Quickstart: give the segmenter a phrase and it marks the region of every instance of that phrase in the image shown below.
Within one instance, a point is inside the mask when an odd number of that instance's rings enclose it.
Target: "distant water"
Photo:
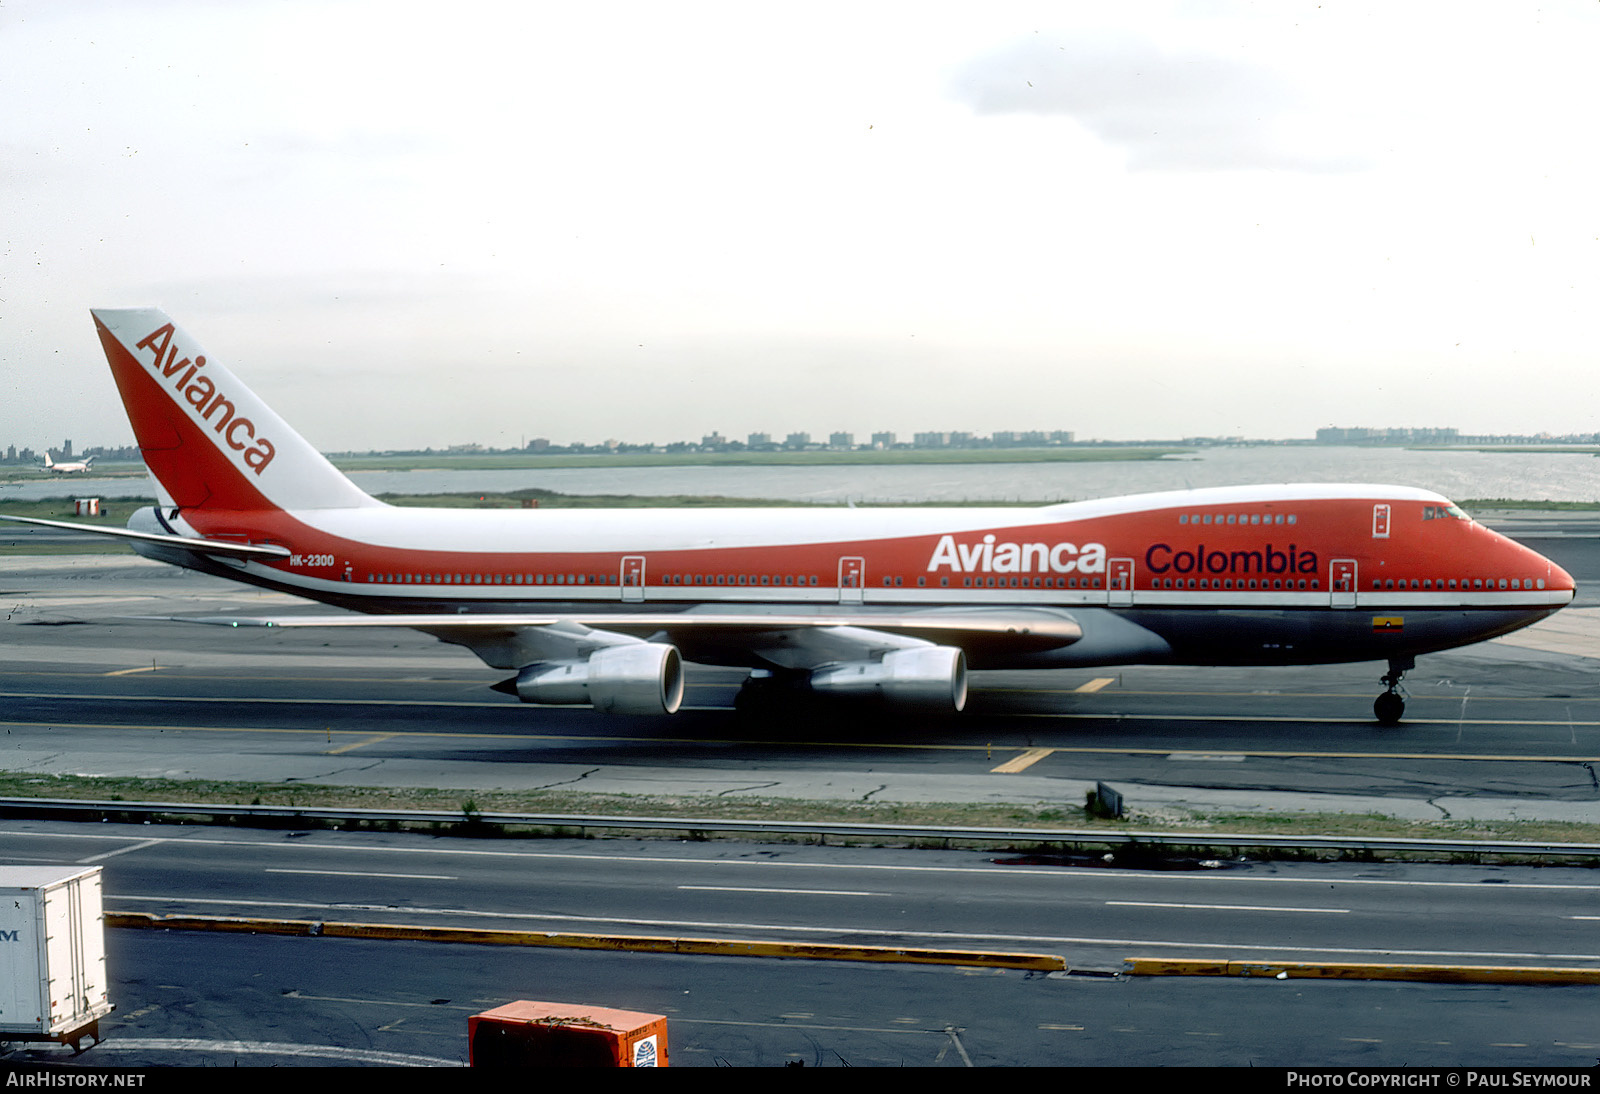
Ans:
[[[1310,446],[1256,446],[1200,449],[1194,455],[1136,462],[933,465],[644,467],[453,471],[433,470],[356,472],[350,477],[368,493],[426,493],[501,492],[536,487],[572,494],[705,495],[834,503],[1005,501],[1050,502],[1199,487],[1284,482],[1366,482],[1424,487],[1456,499],[1600,501],[1600,458],[1574,453],[1511,453]],[[0,508],[7,498],[152,495],[154,491],[146,480],[73,478],[0,486]]]

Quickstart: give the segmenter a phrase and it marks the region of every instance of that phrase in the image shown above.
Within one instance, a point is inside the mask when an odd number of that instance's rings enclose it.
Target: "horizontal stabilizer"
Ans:
[[[137,531],[125,528],[88,525],[40,518],[32,518],[0,514],[0,520],[10,521],[162,545],[214,555],[251,560],[282,559],[290,557],[289,549],[276,545],[256,545]]]

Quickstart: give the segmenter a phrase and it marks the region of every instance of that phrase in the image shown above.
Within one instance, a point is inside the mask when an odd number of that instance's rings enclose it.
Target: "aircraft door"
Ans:
[[[865,576],[865,560],[861,557],[840,557],[838,574],[839,602],[846,604],[859,604],[863,602],[863,591]]]
[[[1389,538],[1390,530],[1391,506],[1386,503],[1376,503],[1373,509],[1373,538]]]
[[[1356,604],[1357,576],[1357,561],[1350,559],[1335,559],[1330,561],[1329,583],[1331,600],[1329,605],[1334,608],[1354,608]]]
[[[1130,558],[1113,558],[1108,560],[1108,606],[1133,606],[1134,560]]]
[[[621,600],[625,602],[641,602],[644,598],[645,568],[645,556],[625,556],[621,561],[620,588]]]

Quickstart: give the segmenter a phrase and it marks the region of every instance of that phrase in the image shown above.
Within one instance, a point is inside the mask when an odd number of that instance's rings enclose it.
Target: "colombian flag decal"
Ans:
[[[1372,632],[1377,633],[1397,633],[1403,630],[1403,616],[1373,616],[1372,621]]]

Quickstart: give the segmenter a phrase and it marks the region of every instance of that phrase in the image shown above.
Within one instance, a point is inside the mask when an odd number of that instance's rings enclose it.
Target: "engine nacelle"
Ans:
[[[895,650],[885,654],[880,660],[847,662],[824,666],[811,673],[809,682],[812,689],[821,694],[851,698],[876,696],[893,706],[941,712],[958,712],[963,709],[967,695],[966,661],[963,650],[954,647],[932,646]]]
[[[600,712],[624,714],[672,714],[680,707],[685,689],[681,656],[673,645],[654,643],[631,643],[601,648],[582,661],[537,662],[521,669],[515,680],[515,692],[523,702],[559,704],[588,703]]]

